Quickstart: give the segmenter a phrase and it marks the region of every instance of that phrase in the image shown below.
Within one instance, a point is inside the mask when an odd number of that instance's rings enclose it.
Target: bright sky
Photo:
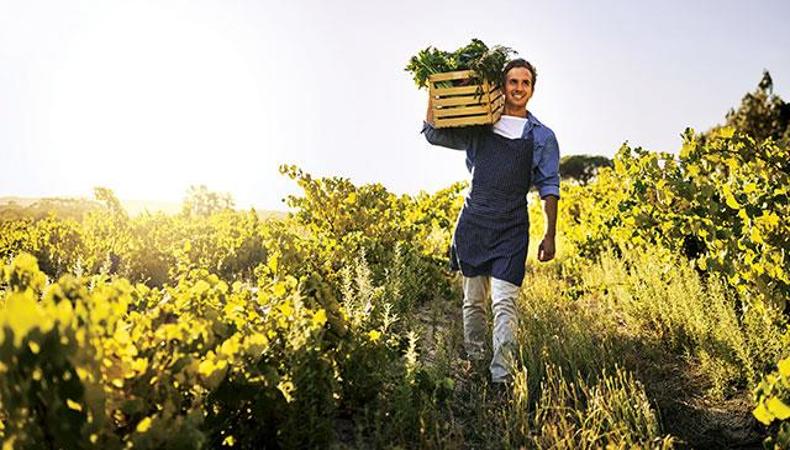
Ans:
[[[771,71],[778,95],[790,100],[790,1],[694,1],[514,1],[486,2],[434,1],[139,0],[0,0],[0,196],[91,196],[93,186],[109,186],[120,198],[180,201],[190,184],[205,184],[212,190],[232,193],[238,206],[286,209],[280,199],[296,190],[293,182],[278,174],[278,164],[293,163],[318,176],[349,176],[355,183],[380,182],[397,194],[439,189],[467,176],[462,153],[428,145],[419,133],[427,99],[403,69],[410,56],[430,44],[451,51],[475,38],[513,48],[537,66],[538,79],[529,110],[556,132],[562,155],[584,153],[611,156],[624,141],[655,150],[675,151],[685,126],[705,129],[723,120],[725,112],[756,86],[765,67]]]

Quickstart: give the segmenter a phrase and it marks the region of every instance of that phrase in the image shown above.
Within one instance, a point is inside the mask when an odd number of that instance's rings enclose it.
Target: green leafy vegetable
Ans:
[[[492,84],[501,85],[501,71],[512,55],[517,53],[513,50],[507,47],[497,45],[490,48],[482,41],[478,39],[472,39],[471,43],[452,52],[446,52],[430,46],[411,58],[405,70],[412,73],[415,82],[419,88],[428,87],[429,76],[433,74],[461,70],[472,70],[475,74],[475,81],[487,81]],[[452,87],[452,82],[440,83],[445,87]]]

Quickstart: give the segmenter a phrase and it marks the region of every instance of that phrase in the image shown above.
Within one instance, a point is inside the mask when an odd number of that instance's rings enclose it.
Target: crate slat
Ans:
[[[460,106],[486,105],[486,102],[482,99],[476,96],[460,96],[456,97],[440,98],[432,100],[435,107]]]
[[[474,71],[467,70],[430,75],[429,80],[429,94],[432,98],[434,123],[437,128],[490,124],[496,122],[501,115],[504,103],[504,99],[501,91],[496,85],[491,85],[487,82],[472,82]],[[438,87],[439,83],[456,84],[452,87]],[[463,80],[468,80],[466,85],[457,85],[463,84]]]
[[[451,117],[464,116],[486,114],[490,113],[490,109],[488,105],[480,105],[482,106],[459,107],[455,108],[439,109],[434,112],[434,117],[439,118]]]
[[[438,128],[451,127],[465,126],[476,125],[481,125],[488,124],[488,117],[484,115],[479,115],[475,116],[469,116],[457,118],[437,119],[435,120],[434,127]]]
[[[432,93],[436,96],[445,96],[460,95],[477,94],[479,89],[479,85],[471,85],[467,86],[463,86],[444,88],[436,88],[432,89]]]
[[[500,103],[494,110],[492,114],[493,118],[492,123],[494,123],[499,120],[503,112],[503,108],[504,104]]]
[[[467,79],[472,77],[474,71],[468,70],[461,71],[457,71],[447,72],[429,75],[429,81],[434,82],[454,80],[461,79]]]

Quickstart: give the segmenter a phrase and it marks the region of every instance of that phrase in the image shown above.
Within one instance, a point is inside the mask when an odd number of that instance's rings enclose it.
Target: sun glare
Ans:
[[[121,195],[142,196],[149,199],[179,200],[190,184],[208,184],[218,190],[230,190],[237,175],[240,154],[254,147],[259,153],[264,138],[267,113],[258,93],[261,82],[247,65],[241,48],[223,33],[220,24],[200,22],[198,18],[181,16],[150,6],[130,6],[124,10],[115,10],[92,27],[76,31],[52,76],[48,113],[50,159],[82,186],[86,184],[108,186]]]

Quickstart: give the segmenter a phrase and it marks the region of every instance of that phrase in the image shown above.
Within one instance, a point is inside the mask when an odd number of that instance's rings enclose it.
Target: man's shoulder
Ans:
[[[556,139],[556,137],[552,129],[543,123],[536,117],[530,112],[530,121],[533,122],[533,126],[535,137],[542,141],[549,139],[549,138]]]

